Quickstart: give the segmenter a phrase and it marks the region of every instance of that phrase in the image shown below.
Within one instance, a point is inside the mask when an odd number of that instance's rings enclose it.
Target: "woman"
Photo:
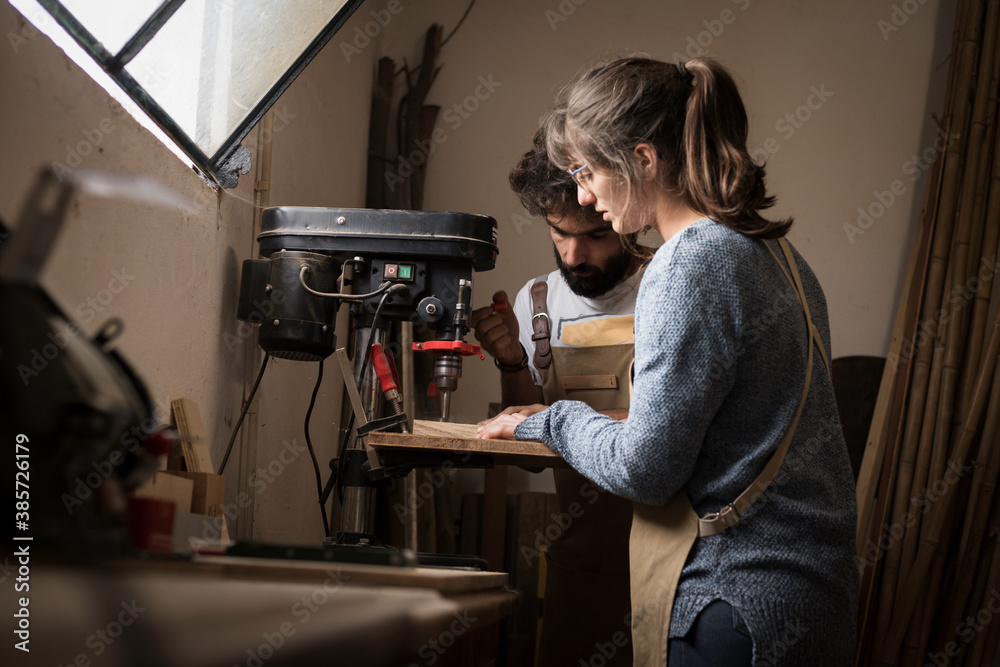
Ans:
[[[828,371],[829,329],[824,295],[811,269],[783,239],[792,221],[770,221],[759,213],[775,203],[764,188],[764,171],[748,157],[746,112],[733,79],[718,63],[701,57],[678,66],[644,58],[627,58],[594,69],[570,86],[545,123],[550,159],[577,179],[580,204],[593,204],[621,235],[655,227],[664,240],[642,279],[636,308],[634,385],[628,419],[619,423],[575,401],[560,401],[549,407],[513,408],[480,426],[480,436],[543,440],[577,470],[607,490],[635,501],[630,547],[634,639],[637,665],[710,665],[850,665],[854,650],[857,579],[853,550],[856,511],[853,481]]]

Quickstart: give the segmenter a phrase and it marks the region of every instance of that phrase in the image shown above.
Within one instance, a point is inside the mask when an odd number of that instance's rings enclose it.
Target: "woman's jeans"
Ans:
[[[684,638],[669,640],[668,667],[748,667],[752,664],[753,644],[747,626],[737,611],[725,601],[716,600],[703,609]]]

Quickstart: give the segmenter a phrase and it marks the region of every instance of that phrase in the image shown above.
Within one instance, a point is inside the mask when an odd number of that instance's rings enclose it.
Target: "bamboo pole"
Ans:
[[[994,379],[978,454],[973,466],[974,470],[968,504],[964,512],[966,519],[963,529],[963,539],[959,551],[951,604],[944,628],[951,630],[956,627],[963,615],[968,597],[973,588],[974,571],[987,528],[991,504],[1000,474],[1000,446],[998,442],[1000,423],[1000,358],[994,372]]]
[[[961,149],[965,142],[971,109],[968,96],[978,59],[979,18],[982,14],[982,0],[971,0],[968,17],[961,30],[961,41],[956,50],[959,57],[956,66],[956,91],[951,123],[963,141],[949,141],[945,153],[944,176],[937,214],[938,229],[935,235],[921,320],[934,329],[931,333],[936,334],[936,326],[949,254],[960,188],[962,160]],[[903,598],[912,601],[906,606],[894,605],[892,610],[879,610],[880,615],[888,613],[891,617],[889,626],[891,630],[881,652],[883,664],[892,664],[898,654],[913,608],[916,590],[902,590]],[[924,376],[917,371],[921,364],[927,364],[933,351],[925,345],[919,348],[907,414],[907,426],[904,432],[912,435],[917,432],[917,426],[921,421],[919,413],[926,399],[927,386],[922,383]],[[926,563],[920,563],[925,575],[934,552],[925,555]],[[896,586],[891,580],[888,585]]]
[[[908,629],[907,638],[901,658],[901,664],[923,665],[923,658],[926,653],[932,627],[935,620],[937,607],[941,596],[941,585],[936,585],[932,585],[923,603],[919,607],[919,613],[915,614]],[[946,546],[940,544],[932,565],[930,582],[939,584],[943,572],[945,568],[946,552]]]
[[[983,480],[983,462],[989,457],[990,462],[1000,458],[996,451],[995,411],[992,396],[990,400],[991,410],[987,413],[993,425],[992,437],[988,438],[984,436],[977,460],[978,464],[966,514],[966,521],[959,548],[962,558],[960,568],[967,564],[971,554],[967,554],[972,526],[977,525],[977,521],[985,521],[983,511],[988,511],[989,503],[988,498],[977,497],[976,488],[982,488]],[[993,278],[998,251],[997,244],[1000,240],[1000,224],[987,225],[987,234],[983,244],[984,250],[982,256],[988,259],[990,269],[976,296],[976,303],[973,308],[973,331],[977,330],[979,320],[985,321],[993,286]],[[995,148],[993,156],[994,169],[987,208],[987,220],[1000,220],[1000,148]],[[964,571],[960,569],[958,578],[959,590],[964,590],[968,579],[961,576]],[[971,549],[975,552],[976,546],[972,545]],[[990,487],[989,494],[994,490]],[[993,474],[995,480],[996,470]]]
[[[982,667],[992,667],[997,650],[997,645],[1000,638],[1000,622],[993,622],[984,628],[973,640],[967,664]],[[993,556],[991,560],[987,582],[985,589],[988,594],[983,597],[991,598],[1000,586],[1000,541],[997,536],[1000,531],[1000,497],[994,503],[989,532],[993,543]]]
[[[950,315],[947,332],[947,349],[942,375],[942,393],[936,444],[945,448],[952,429],[951,422],[958,390],[961,361],[966,348],[963,332],[967,327],[970,309],[965,307],[969,297],[967,293],[971,239],[974,234],[974,202],[980,162],[987,160],[989,147],[984,144],[992,70],[996,49],[1000,0],[988,0],[975,93],[967,140],[965,144],[962,188],[956,223],[957,229],[950,260],[954,269],[949,293]],[[975,378],[974,373],[965,380],[970,387]]]
[[[983,338],[992,294],[993,280],[996,269],[996,251],[1000,233],[1000,225],[989,222],[999,220],[1000,210],[1000,149],[997,145],[998,135],[998,122],[997,113],[1000,91],[1000,44],[995,48],[989,87],[987,117],[992,120],[988,128],[990,136],[986,144],[994,149],[992,159],[980,160],[981,168],[977,180],[978,186],[973,209],[975,218],[984,222],[985,229],[979,251],[972,255],[981,258],[975,271],[980,276],[979,267],[986,267],[985,274],[976,292],[971,314],[972,332],[963,375],[972,376],[981,361]],[[965,389],[959,399],[962,411],[969,401],[969,390]],[[979,322],[983,323],[981,327],[976,327]],[[986,191],[985,196],[980,188]]]
[[[934,346],[926,404],[922,414],[923,420],[917,442],[918,455],[911,487],[907,495],[907,499],[926,497],[928,490],[928,479],[937,479],[931,475],[934,428],[940,403],[941,371],[944,354],[944,346],[938,342]],[[924,514],[917,516],[915,521],[908,522],[900,549],[899,566],[901,579],[905,580],[911,566],[918,542]]]
[[[956,630],[964,614],[973,586],[973,579],[985,529],[990,498],[985,498],[985,508],[979,502],[979,490],[988,471],[991,454],[997,451],[993,440],[996,436],[995,426],[1000,408],[1000,383],[995,380],[987,414],[987,427],[984,431],[973,468],[974,472],[963,514],[964,518],[954,562],[956,567],[951,573],[951,596],[942,615],[941,631],[949,633],[942,638],[939,646],[956,639]],[[976,222],[998,220],[1000,215],[1000,152],[993,143],[998,139],[996,129],[997,85],[1000,80],[1000,44],[996,44],[993,53],[986,127],[989,140],[984,142],[976,180],[976,190],[972,216]],[[976,269],[984,264],[980,261],[976,262],[972,273],[983,278],[975,291],[968,334],[969,343],[963,368],[963,378],[973,377],[982,360],[981,352],[993,282],[993,265],[1000,233],[1000,224],[985,224],[979,243],[979,248],[972,256],[979,259],[988,258],[991,269],[984,275]],[[965,382],[959,401],[959,412],[964,415],[971,397],[971,382]],[[991,160],[988,147],[995,148]],[[996,472],[994,468],[991,478],[995,484]],[[983,190],[988,190],[988,196],[983,196]],[[994,12],[994,31],[997,17]],[[994,457],[999,465],[1000,457]]]
[[[975,584],[974,593],[969,599],[967,608],[970,615],[976,615],[983,605],[984,600],[988,602],[990,596],[986,594],[996,546],[991,540],[985,544],[979,556],[975,571]],[[948,629],[953,633],[949,638],[940,640],[938,646],[947,647],[947,641],[954,641],[965,649],[958,657],[958,667],[962,664],[969,662],[974,652],[974,646],[965,632],[957,624]],[[957,623],[962,623],[967,619],[968,615],[964,615]],[[960,637],[959,632],[963,632]]]
[[[949,258],[961,179],[962,154],[961,149],[964,142],[948,141],[945,151],[943,184],[936,217],[938,228],[935,233],[921,318],[928,336],[936,336],[943,286]],[[931,373],[930,364],[933,351],[928,345],[918,346],[907,410],[904,436],[903,453],[912,455],[916,451],[912,441],[921,426]],[[882,583],[883,593],[880,598],[884,603],[879,605],[878,637],[884,637],[888,624],[895,621],[896,611],[908,617],[913,609],[900,609],[887,600],[895,599],[896,581],[901,564],[902,553],[890,553],[892,564],[886,564]],[[962,31],[962,40],[957,50],[960,55],[958,66],[959,79],[958,90],[968,90],[971,84],[978,55],[977,43],[978,21],[968,21]],[[959,135],[965,140],[970,110],[967,95],[956,94],[952,123]],[[972,0],[972,16],[979,16],[982,0]],[[912,460],[901,461],[901,465],[912,465]]]
[[[857,485],[857,497],[859,522],[857,538],[858,560],[863,566],[860,587],[856,665],[867,664],[873,622],[878,616],[873,601],[878,581],[879,535],[870,536],[881,528],[884,520],[891,481],[896,465],[896,457],[912,367],[911,363],[913,348],[905,345],[914,343],[923,298],[936,222],[935,214],[943,175],[943,157],[940,153],[935,160],[925,192],[917,229],[912,247],[886,364]],[[869,547],[866,538],[875,550],[867,564]],[[880,469],[883,473],[877,483],[873,476]]]
[[[914,419],[913,423],[919,426],[919,432],[915,446],[918,458],[916,463],[908,498],[927,498],[929,490],[929,480],[936,480],[944,464],[941,446],[935,454],[935,444],[936,428],[940,418],[938,413],[941,403],[942,374],[945,349],[942,323],[947,322],[949,302],[945,301],[944,305],[938,312],[938,319],[934,324],[936,333],[933,342],[928,381],[925,390],[925,404],[922,411]],[[912,522],[907,524],[898,559],[900,578],[905,580],[913,561],[921,530],[926,518],[926,509]],[[949,264],[943,284],[951,284],[953,265]]]
[[[945,100],[942,108],[948,110],[953,108],[958,78],[959,49],[963,38],[963,30],[969,19],[969,14],[973,9],[974,0],[960,0],[956,12],[956,18],[952,33],[952,46],[949,57],[949,74],[946,87]]]
[[[895,420],[901,412],[900,400],[909,384],[912,350],[906,346],[913,343],[917,324],[915,315],[919,313],[927,271],[928,257],[934,232],[934,214],[940,182],[942,162],[940,154],[935,160],[930,181],[926,189],[915,237],[912,244],[900,300],[897,309],[888,355],[888,362],[884,368],[873,418],[856,486],[856,500],[858,505],[859,523],[856,542],[859,558],[869,531],[873,504],[877,488],[876,476],[882,468],[888,442],[894,442]]]
[[[931,518],[926,535],[922,535],[916,559],[903,588],[903,594],[881,652],[882,664],[892,665],[899,652],[921,585],[925,581],[944,529],[946,520],[950,517],[955,497],[953,484],[945,484],[941,497],[928,513]],[[981,417],[987,395],[990,390],[995,363],[990,363],[983,366],[978,373],[968,412],[965,416],[950,458],[951,463],[959,468],[963,466]],[[987,359],[995,360],[1000,350],[1000,310],[998,310],[990,332]]]
[[[896,525],[904,529],[904,535],[911,534],[919,522],[914,526],[905,517],[910,505],[911,489],[915,474],[914,457],[916,453],[925,451],[917,448],[918,438],[904,436],[897,467],[893,476],[896,491],[893,501],[892,511],[889,515],[889,526],[882,528],[891,532]],[[903,544],[898,543],[887,549],[883,564],[883,570],[876,625],[876,637],[884,637],[888,629],[897,595],[897,582],[900,578],[902,562]],[[931,389],[928,402],[921,414],[931,413],[936,409],[935,378],[931,377],[929,385]],[[918,364],[915,368],[914,373],[927,373],[926,368]],[[917,420],[909,420],[907,426],[915,425]],[[934,419],[931,414],[924,419]]]

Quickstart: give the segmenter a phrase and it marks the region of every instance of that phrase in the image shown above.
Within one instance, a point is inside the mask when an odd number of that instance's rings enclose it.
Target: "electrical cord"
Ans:
[[[384,282],[374,291],[370,293],[358,295],[354,294],[332,293],[321,292],[313,289],[305,283],[305,274],[309,272],[309,265],[302,264],[299,274],[299,279],[302,287],[312,294],[323,297],[335,298],[346,301],[360,301],[377,296],[389,290],[393,283],[388,281]]]
[[[217,474],[222,475],[232,450],[235,440],[262,378],[270,356],[265,354],[256,379],[237,422],[234,427],[223,459]]]
[[[330,533],[329,522],[325,508],[325,504],[323,496],[323,489],[319,464],[310,438],[309,429],[310,420],[321,384],[323,376],[324,361],[320,359],[319,363],[317,379],[312,394],[305,418],[304,431],[307,446],[314,468],[318,492],[319,493],[321,514],[323,522],[325,535],[329,537]]]

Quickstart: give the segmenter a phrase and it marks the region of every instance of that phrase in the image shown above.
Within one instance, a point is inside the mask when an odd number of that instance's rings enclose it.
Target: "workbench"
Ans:
[[[31,654],[12,651],[15,665],[140,665],[144,667],[193,667],[287,665],[404,666],[414,664],[481,666],[496,664],[501,622],[516,606],[520,594],[508,588],[506,573],[211,556],[197,556],[190,560],[131,560],[89,569],[42,565],[31,568]]]

